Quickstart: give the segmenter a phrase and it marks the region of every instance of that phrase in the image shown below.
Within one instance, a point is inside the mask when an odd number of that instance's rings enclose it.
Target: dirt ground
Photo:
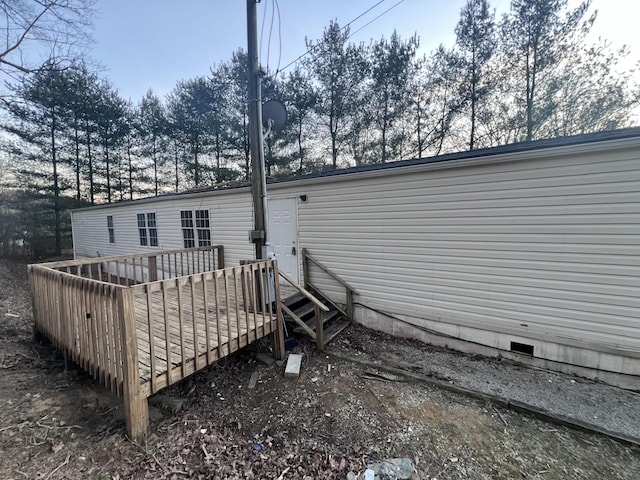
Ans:
[[[348,472],[362,473],[368,462],[395,457],[408,457],[415,463],[414,479],[640,479],[640,450],[605,437],[549,423],[424,383],[399,382],[377,376],[375,371],[332,355],[318,353],[303,339],[295,350],[305,354],[300,378],[283,378],[281,367],[259,364],[248,350],[241,352],[163,392],[151,408],[152,432],[146,445],[133,444],[126,436],[121,403],[77,369],[64,370],[63,358],[51,347],[32,343],[30,303],[25,263],[0,260],[0,469],[1,479],[134,479],[239,478],[244,479],[347,478]],[[433,348],[351,326],[331,349],[347,356],[384,348],[391,352]],[[258,372],[256,388],[247,389],[252,372]]]

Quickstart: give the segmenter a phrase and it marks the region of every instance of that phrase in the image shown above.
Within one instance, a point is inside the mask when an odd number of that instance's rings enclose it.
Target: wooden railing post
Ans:
[[[131,438],[141,444],[146,438],[149,426],[148,407],[148,400],[141,394],[140,387],[136,319],[133,294],[130,289],[120,288],[117,293],[118,311],[120,325],[123,366],[123,391],[125,418],[127,430]]]
[[[218,247],[217,245],[218,257],[218,269],[223,269],[225,264],[224,259],[224,246],[220,245]]]
[[[284,328],[283,324],[284,318],[283,319],[279,282],[279,276],[277,260],[272,260],[273,270],[273,278],[275,293],[276,319],[277,324],[276,331],[272,334],[272,338],[274,347],[274,357],[279,360],[283,359],[285,354],[284,337]],[[267,262],[267,277],[269,280],[268,270],[269,270]],[[266,288],[270,289],[269,284]]]
[[[157,257],[155,256],[150,256],[148,259],[148,280],[149,282],[153,282],[158,280],[157,271]]]
[[[349,321],[353,321],[353,291],[349,288],[347,286],[346,291],[346,311],[348,318]]]
[[[36,343],[42,340],[43,336],[40,329],[41,320],[40,311],[36,295],[42,295],[42,292],[37,292],[35,283],[39,280],[40,273],[38,269],[35,265],[28,265],[28,275],[31,297],[33,317],[34,321],[33,330],[33,339]]]

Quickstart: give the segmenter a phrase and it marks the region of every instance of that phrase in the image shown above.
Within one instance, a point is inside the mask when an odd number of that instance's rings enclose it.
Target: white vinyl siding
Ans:
[[[254,254],[253,246],[248,239],[248,232],[252,229],[253,217],[250,194],[246,188],[232,191],[200,193],[188,196],[161,197],[92,208],[80,209],[73,212],[74,248],[76,257],[88,257],[118,255],[142,252],[148,252],[150,248],[167,250],[184,248],[180,216],[182,210],[196,211],[208,209],[212,244],[225,246],[225,262],[228,266],[238,265],[239,260],[253,258]],[[137,213],[155,212],[158,235],[158,247],[140,246],[137,222]],[[103,234],[105,214],[113,216],[114,228],[118,233],[117,244],[110,244],[107,237]]]
[[[631,156],[629,151],[573,155],[418,172],[371,175],[367,179],[354,175],[296,188],[307,195],[307,201],[299,204],[300,244],[359,290],[358,303],[392,314],[424,319],[423,327],[432,327],[432,321],[442,324],[486,330],[498,333],[619,352],[640,352],[640,156],[637,148]],[[339,301],[344,301],[344,292],[314,269],[317,281]],[[293,190],[284,185],[275,191],[283,195]]]

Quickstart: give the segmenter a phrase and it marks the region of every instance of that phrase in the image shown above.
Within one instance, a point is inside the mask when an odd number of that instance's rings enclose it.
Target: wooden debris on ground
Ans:
[[[259,372],[255,371],[251,374],[248,385],[249,390],[250,389],[254,389],[256,386],[258,378],[258,373]]]
[[[182,398],[177,398],[166,395],[161,394],[157,394],[149,398],[149,402],[150,404],[175,413],[179,412],[182,408],[184,403],[185,403],[186,399]]]
[[[259,361],[268,366],[272,366],[276,361],[274,357],[268,353],[264,353],[260,352],[262,353],[256,353],[255,355],[255,359]]]

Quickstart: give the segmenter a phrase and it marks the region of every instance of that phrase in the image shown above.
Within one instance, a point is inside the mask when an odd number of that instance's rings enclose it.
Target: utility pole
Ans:
[[[248,63],[248,110],[251,168],[251,177],[254,217],[254,229],[250,234],[250,239],[255,245],[255,251],[256,259],[262,259],[266,258],[265,246],[267,238],[266,217],[266,185],[264,155],[262,123],[262,107],[261,86],[263,73],[259,65],[257,41],[257,20],[256,5],[261,0],[247,0]]]

